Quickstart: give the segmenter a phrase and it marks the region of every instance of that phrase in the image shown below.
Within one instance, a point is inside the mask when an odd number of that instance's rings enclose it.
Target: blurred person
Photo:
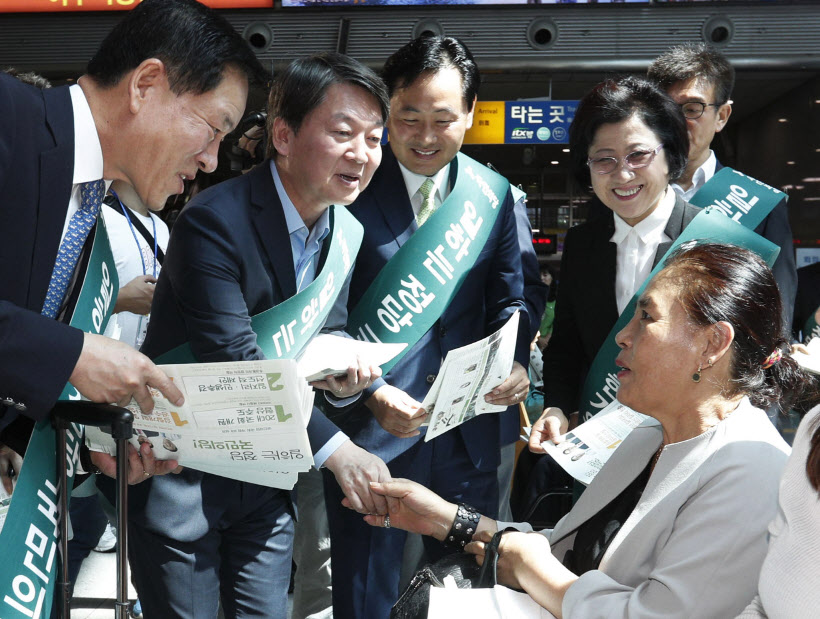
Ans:
[[[151,320],[142,350],[153,359],[187,342],[198,362],[264,359],[269,336],[252,331],[250,317],[264,312],[283,325],[298,317],[276,307],[297,296],[308,304],[320,278],[333,278],[330,315],[305,335],[304,344],[321,329],[338,331],[344,327],[351,264],[338,257],[340,238],[354,237],[360,226],[341,205],[349,204],[366,188],[381,160],[380,142],[390,103],[382,80],[362,64],[341,54],[321,54],[294,61],[274,82],[268,101],[268,160],[242,175],[204,190],[191,200],[175,223],[166,259],[156,285]],[[286,617],[294,525],[293,497],[288,491],[186,469],[181,474],[154,479],[134,489],[130,498],[130,559],[146,616],[215,618],[220,600],[226,617]],[[350,504],[364,513],[385,513],[384,498],[371,494],[368,482],[390,478],[384,462],[355,445],[315,407],[307,429],[316,468],[325,467],[333,473]],[[344,403],[379,377],[379,369],[359,362],[341,380],[331,377],[313,385],[333,392],[326,398]]]
[[[349,303],[352,317],[376,313],[376,306],[358,307],[372,292],[371,284],[385,290],[401,285],[397,278],[373,284],[379,272],[408,272],[397,266],[413,245],[421,255],[443,241],[448,224],[464,222],[463,189],[455,190],[458,182],[471,185],[472,172],[497,184],[498,213],[482,249],[469,245],[469,268],[460,277],[461,285],[443,290],[450,302],[437,315],[413,317],[415,333],[407,335],[408,351],[382,379],[366,390],[362,403],[338,416],[338,423],[356,443],[387,461],[392,475],[410,477],[450,497],[480,504],[488,513],[508,512],[514,445],[519,433],[518,404],[526,398],[528,350],[544,308],[546,288],[540,280],[524,203],[514,195],[507,180],[459,153],[467,130],[471,126],[480,80],[479,70],[465,44],[454,37],[423,36],[404,45],[386,61],[383,73],[391,98],[390,142],[384,149],[384,159],[370,186],[350,208],[365,229],[361,259],[354,270]],[[397,596],[401,578],[411,576],[419,563],[437,558],[441,551],[424,540],[408,540],[405,532],[370,529],[341,505],[342,493],[327,474],[325,489],[331,540],[334,617],[385,617]],[[424,442],[424,412],[419,405],[435,380],[447,351],[475,342],[499,329],[517,309],[521,314],[514,363],[508,378],[484,397],[489,402],[510,407],[505,413],[479,416],[429,442]],[[380,324],[377,318],[366,321],[370,328]]]
[[[781,479],[777,514],[769,526],[768,550],[761,570],[756,597],[737,619],[755,619],[768,617],[774,619],[810,619],[816,616],[820,601],[818,589],[818,557],[820,553],[820,407],[814,407],[802,420],[794,440],[793,449]]]
[[[535,601],[559,618],[659,617],[674,618],[735,616],[752,596],[766,549],[766,524],[775,515],[778,483],[789,449],[762,409],[774,404],[787,408],[791,401],[816,395],[812,380],[787,353],[790,344],[782,335],[780,296],[771,271],[755,253],[732,245],[688,242],[675,251],[641,295],[631,321],[618,333],[619,401],[651,417],[631,432],[596,476],[572,510],[552,529],[533,534],[527,524],[512,525],[522,531],[505,533],[499,546],[498,583],[527,592]],[[475,553],[479,564],[492,533],[509,525],[478,514],[469,506],[452,504],[411,481],[395,480],[373,486],[388,498],[389,515],[364,517],[371,526],[412,529]],[[534,427],[529,449],[539,452],[550,434],[543,417]]]
[[[184,179],[214,169],[219,141],[241,118],[250,79],[263,80],[265,72],[246,43],[221,16],[193,0],[147,0],[128,13],[103,42],[75,86],[39,90],[0,74],[0,187],[4,196],[0,225],[7,240],[0,252],[0,349],[6,361],[0,365],[0,442],[24,452],[33,421],[45,418],[68,382],[91,401],[127,404],[133,396],[145,412],[154,407],[148,386],[159,389],[171,402],[181,401],[181,392],[147,358],[125,344],[63,324],[74,309],[67,307],[86,274],[76,248],[92,236],[88,227],[95,222],[106,183],[116,179],[131,183],[144,203],[159,208],[168,196],[182,191]],[[157,463],[147,449],[130,451],[129,482],[137,482],[149,475],[168,473],[176,463]],[[110,476],[115,472],[114,458],[92,453],[92,463]],[[72,238],[63,242],[68,230]]]
[[[689,142],[688,162],[682,174],[671,186],[685,200],[690,201],[723,166],[710,148],[716,134],[724,130],[732,112],[732,94],[736,74],[730,62],[721,52],[703,42],[689,42],[671,47],[652,62],[646,76],[665,90],[681,108],[686,119]],[[796,268],[793,249],[793,239],[788,216],[787,204],[785,199],[755,228],[755,232],[779,246],[781,250],[772,268],[781,293],[786,324],[791,320],[797,286]]]
[[[792,332],[793,338],[806,344],[814,337],[820,336],[820,261],[797,269],[797,288],[792,325]]]

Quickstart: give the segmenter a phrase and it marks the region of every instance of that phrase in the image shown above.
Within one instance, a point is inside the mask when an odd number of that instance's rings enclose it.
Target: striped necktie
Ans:
[[[421,227],[425,222],[436,210],[434,183],[431,178],[427,178],[418,190],[422,197],[422,202],[421,207],[416,217],[417,226]]]
[[[100,180],[82,183],[80,187],[81,197],[79,209],[74,213],[69,221],[68,228],[59,248],[44,304],[42,314],[51,318],[56,318],[86,239],[96,220],[102,200],[105,186],[104,181]]]

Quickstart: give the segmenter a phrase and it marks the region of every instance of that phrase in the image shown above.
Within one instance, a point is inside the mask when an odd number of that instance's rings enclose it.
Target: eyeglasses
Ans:
[[[706,107],[712,106],[713,107],[719,107],[723,104],[715,103],[708,103],[698,102],[688,102],[680,104],[681,109],[685,118],[693,120],[699,118],[704,114]]]
[[[659,151],[663,148],[664,144],[659,144],[656,148],[646,151],[642,150],[631,152],[621,159],[611,157],[589,158],[587,164],[592,172],[601,175],[609,174],[618,169],[621,162],[631,169],[638,169],[646,167],[650,165]]]

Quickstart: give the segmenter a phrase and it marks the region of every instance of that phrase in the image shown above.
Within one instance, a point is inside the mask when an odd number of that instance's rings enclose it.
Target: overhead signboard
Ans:
[[[560,101],[513,101],[477,102],[472,127],[465,136],[464,144],[568,144],[568,130],[577,109],[578,100],[562,100]]]
[[[0,12],[48,12],[128,10],[139,4],[142,0],[0,0]],[[275,0],[198,0],[203,4],[215,8],[231,9],[244,8],[273,8]]]

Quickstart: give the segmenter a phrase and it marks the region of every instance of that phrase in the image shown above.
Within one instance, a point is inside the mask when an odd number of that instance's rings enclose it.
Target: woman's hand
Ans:
[[[541,416],[534,424],[530,435],[529,446],[530,451],[537,453],[544,453],[545,451],[541,444],[547,440],[551,440],[555,443],[561,442],[563,434],[567,433],[569,423],[566,417],[560,408],[554,407],[548,407],[543,412]]]
[[[389,521],[390,526],[416,533],[434,537],[440,541],[444,540],[455,518],[457,505],[446,501],[432,491],[417,483],[406,479],[395,479],[387,482],[374,482],[370,483],[371,491],[387,498]],[[372,526],[385,526],[385,517],[378,515],[367,515],[364,520]]]
[[[562,604],[564,595],[569,586],[577,580],[577,576],[564,567],[551,553],[550,546],[546,536],[539,533],[507,532],[502,537],[498,548],[499,556],[497,566],[497,582],[508,587],[525,591],[539,604],[560,619],[562,615]],[[476,540],[466,546],[464,550],[475,555],[479,564],[483,564],[486,545],[492,538],[490,531],[483,531],[474,536]]]
[[[143,482],[151,477],[165,475],[169,473],[179,473],[182,469],[176,460],[157,460],[148,442],[141,444],[138,450],[128,443],[128,476],[127,481],[129,485],[135,485]],[[90,451],[91,462],[99,469],[101,473],[113,478],[117,478],[116,457],[100,452]]]

